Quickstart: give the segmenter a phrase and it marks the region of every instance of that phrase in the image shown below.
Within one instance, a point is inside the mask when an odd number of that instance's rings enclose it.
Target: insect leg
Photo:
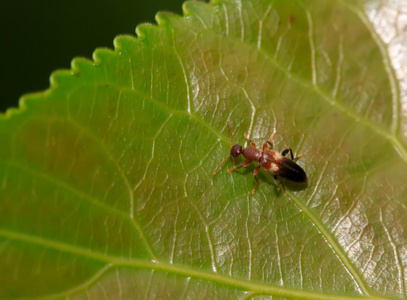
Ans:
[[[293,153],[291,148],[285,148],[287,149],[283,150],[281,154],[284,156],[286,156],[288,153],[289,151],[290,153],[293,161],[294,159]]]
[[[230,133],[231,143],[231,149],[233,146],[233,132],[231,123],[231,119],[229,117],[228,121]],[[236,164],[235,157],[232,156],[234,166]],[[221,165],[225,162],[227,158],[226,157],[224,161]],[[217,170],[218,169],[216,169],[213,174],[215,174]]]
[[[214,169],[213,174],[217,174],[216,173],[220,167],[224,164],[231,155],[229,154],[228,154],[221,163],[221,164],[217,166],[215,170]]]
[[[233,132],[231,123],[231,119],[229,117],[228,121],[230,133],[231,145],[231,149],[233,146]],[[224,159],[221,163],[221,164],[217,166],[213,172],[213,174],[217,174],[216,173],[220,167],[224,164],[231,155],[230,156],[230,152]],[[234,165],[236,162],[234,157],[232,155],[233,163]]]
[[[260,169],[260,166],[258,166],[254,171],[253,175],[255,179],[256,182],[254,187],[252,191],[253,196],[255,193],[256,187],[257,189],[258,182],[257,175]]]
[[[252,144],[251,145],[251,146],[256,148],[256,145],[254,141],[248,138],[246,133],[244,133],[244,137],[246,140],[247,141]]]
[[[276,185],[281,185],[285,194],[287,195],[287,194],[284,184],[280,181],[276,175],[274,175],[274,180]]]
[[[233,134],[231,122],[231,120],[229,117],[228,121],[230,133],[231,141],[231,147],[233,147]]]
[[[242,167],[246,167],[250,165],[251,161],[246,161],[238,165],[233,168],[228,170],[227,172],[229,173],[238,169]]]
[[[267,144],[269,144],[272,149],[273,147],[274,134],[273,133],[270,137],[270,139],[268,141],[264,142],[263,147],[263,151],[267,149]]]
[[[291,155],[293,161],[295,161],[302,157],[304,155],[302,154],[301,154],[298,156],[294,158],[293,153],[291,148],[288,148],[284,150],[281,154],[284,156],[286,156],[288,153],[289,151]]]
[[[268,143],[269,145],[269,141],[265,141],[263,144],[262,150],[265,151],[267,148]]]

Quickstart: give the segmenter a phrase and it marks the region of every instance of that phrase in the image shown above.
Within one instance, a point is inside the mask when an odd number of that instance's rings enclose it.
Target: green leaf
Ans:
[[[0,118],[0,202],[0,299],[26,298],[159,299],[168,298],[219,299],[252,298],[295,299],[402,298],[406,296],[407,274],[406,186],[407,174],[406,122],[397,72],[393,70],[389,42],[384,42],[371,20],[380,19],[385,7],[366,2],[356,5],[354,1],[253,1],[220,0],[207,4],[196,2],[185,3],[183,17],[167,14],[157,15],[158,26],[142,25],[137,28],[138,38],[123,36],[115,39],[115,51],[100,49],[94,53],[94,62],[75,58],[71,71],[58,71],[51,76],[51,90],[22,98],[20,109],[9,111]],[[306,170],[309,180],[307,186],[286,182],[288,194],[274,184],[272,175],[265,170],[260,170],[258,191],[252,196],[254,166],[228,174],[226,170],[232,167],[231,159],[214,176],[213,171],[231,149],[227,119],[232,119],[234,142],[244,144],[244,131],[260,145],[275,132],[275,151],[291,146],[295,154],[305,153],[298,163]]]

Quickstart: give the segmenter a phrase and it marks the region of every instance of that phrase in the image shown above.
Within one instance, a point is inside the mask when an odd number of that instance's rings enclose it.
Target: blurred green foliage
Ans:
[[[104,47],[113,48],[113,38],[120,34],[135,34],[135,27],[142,22],[155,23],[155,14],[159,11],[169,11],[178,14],[182,14],[182,4],[185,0],[156,0],[152,1],[132,0],[120,0],[116,1],[104,0],[68,0],[56,1],[38,0],[34,1],[18,0],[1,0],[0,5],[0,34],[1,38],[0,57],[0,112],[4,112],[8,107],[17,107],[20,96],[27,93],[44,90],[49,87],[49,76],[55,69],[70,69],[70,63],[73,58],[79,56],[91,58],[94,50],[98,47]]]

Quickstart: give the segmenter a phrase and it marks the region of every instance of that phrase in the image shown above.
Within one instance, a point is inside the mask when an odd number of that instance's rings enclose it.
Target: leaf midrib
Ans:
[[[104,262],[109,265],[102,268],[103,270],[107,270],[111,267],[130,267],[139,269],[156,270],[180,275],[222,284],[256,294],[278,296],[299,299],[323,299],[338,300],[342,299],[347,300],[366,299],[379,300],[392,299],[378,296],[358,296],[332,295],[312,292],[284,287],[279,287],[231,277],[226,275],[199,270],[179,265],[166,263],[161,261],[148,261],[140,259],[128,259],[116,256],[107,255],[106,253],[101,253],[80,247],[62,243],[43,238],[22,233],[18,233],[0,228],[0,236],[10,239],[28,243],[61,251],[82,256],[97,261]],[[97,274],[101,276],[100,271]]]

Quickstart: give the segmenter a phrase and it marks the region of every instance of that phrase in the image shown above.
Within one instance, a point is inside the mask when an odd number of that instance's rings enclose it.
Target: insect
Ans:
[[[247,137],[246,133],[244,133],[244,137],[250,144],[250,146],[244,149],[241,145],[237,144],[233,145],[233,135],[231,121],[229,118],[229,125],[231,140],[231,148],[229,153],[221,163],[213,172],[214,175],[222,165],[226,162],[228,158],[232,156],[234,164],[236,165],[235,158],[241,155],[247,160],[227,171],[229,173],[243,167],[249,166],[253,161],[258,162],[259,166],[254,170],[253,175],[256,182],[251,194],[254,194],[258,184],[257,176],[260,168],[270,171],[274,176],[275,185],[281,185],[286,195],[287,193],[284,184],[280,181],[278,177],[281,177],[295,182],[302,183],[307,182],[308,179],[305,172],[295,161],[303,156],[301,153],[298,157],[294,158],[293,153],[291,148],[286,148],[281,154],[270,149],[267,149],[267,146],[273,147],[273,142],[274,134],[272,134],[269,140],[264,142],[263,145],[262,150],[257,149],[255,142]],[[291,160],[286,156],[289,152],[291,156]]]

